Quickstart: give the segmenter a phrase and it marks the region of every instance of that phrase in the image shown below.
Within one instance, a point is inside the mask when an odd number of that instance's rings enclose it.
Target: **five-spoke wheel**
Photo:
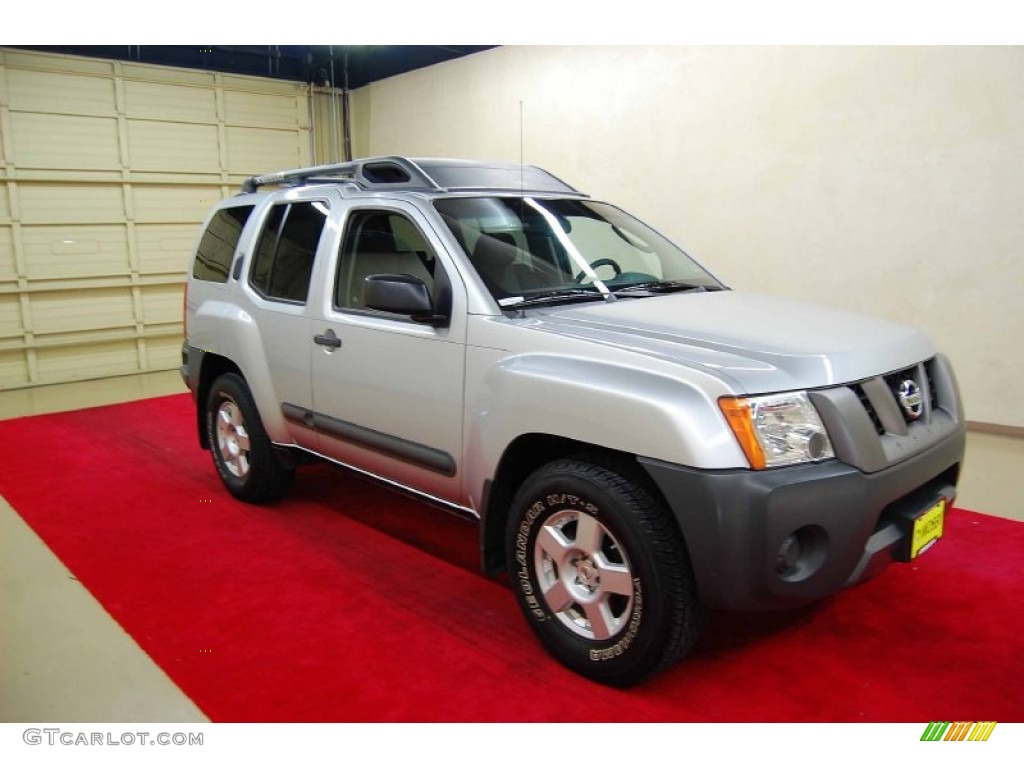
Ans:
[[[697,639],[702,613],[685,545],[678,528],[638,464],[617,457],[557,460],[542,467],[525,480],[512,502],[509,521],[507,558],[518,601],[531,627],[548,650],[566,666],[594,680],[612,685],[629,686],[680,659]]]
[[[567,510],[552,516],[541,528],[536,539],[534,561],[537,579],[548,607],[563,624],[576,634],[587,639],[605,640],[619,633],[624,627],[633,605],[632,573],[620,546],[612,534],[595,518],[583,511]]]
[[[252,502],[268,501],[281,497],[289,488],[294,472],[294,468],[284,465],[266,434],[256,406],[246,383],[237,373],[226,373],[217,378],[210,387],[206,403],[206,435],[217,471],[227,489],[237,498]]]

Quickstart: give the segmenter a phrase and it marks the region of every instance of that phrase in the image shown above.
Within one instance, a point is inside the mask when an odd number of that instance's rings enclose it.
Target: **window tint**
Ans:
[[[250,278],[250,282],[257,291],[269,298],[304,303],[307,298],[316,250],[323,230],[328,210],[325,204],[320,202],[301,202],[274,206],[268,217],[256,246]]]
[[[377,274],[404,274],[418,278],[425,283],[429,292],[433,295],[436,263],[434,252],[414,223],[402,214],[386,211],[360,210],[350,214],[346,229],[335,287],[334,306],[339,309],[365,309],[364,295],[365,277]]]
[[[196,279],[223,283],[227,281],[233,257],[242,231],[254,206],[237,206],[222,209],[215,214],[202,236],[194,262],[192,276]]]

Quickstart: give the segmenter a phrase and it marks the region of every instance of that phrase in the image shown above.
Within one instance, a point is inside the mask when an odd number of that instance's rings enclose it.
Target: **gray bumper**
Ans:
[[[937,445],[891,468],[868,474],[839,461],[762,471],[737,470],[723,471],[697,470],[641,457],[640,461],[665,496],[686,539],[702,601],[711,608],[756,609],[792,607],[807,604],[874,575],[892,560],[909,560],[909,539],[913,519],[944,497],[951,503],[964,451],[964,434],[962,426]],[[787,565],[779,557],[788,539]]]
[[[182,346],[182,364],[178,370],[185,384],[191,392],[194,398],[196,397],[203,350],[193,347],[186,342]]]

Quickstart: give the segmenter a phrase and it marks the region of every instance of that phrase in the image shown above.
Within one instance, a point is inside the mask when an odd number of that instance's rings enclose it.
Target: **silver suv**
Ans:
[[[198,437],[231,495],[259,503],[283,496],[298,465],[321,458],[479,520],[482,564],[487,572],[507,571],[526,619],[545,647],[565,665],[599,682],[622,686],[635,683],[683,657],[697,639],[705,608],[755,609],[800,606],[866,579],[892,561],[911,562],[940,539],[965,448],[962,407],[951,365],[913,328],[782,299],[734,292],[666,238],[615,206],[593,200],[538,167],[385,156],[249,178],[239,195],[214,207],[199,238],[187,291],[182,373],[196,401]]]

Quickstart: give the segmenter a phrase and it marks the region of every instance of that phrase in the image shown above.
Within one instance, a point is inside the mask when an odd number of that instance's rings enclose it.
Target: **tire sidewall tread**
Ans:
[[[282,465],[264,428],[257,408],[245,380],[239,374],[227,373],[220,376],[213,382],[207,398],[205,416],[205,427],[215,467],[224,485],[232,495],[241,500],[255,503],[271,501],[281,498],[290,487],[295,470]],[[226,399],[234,402],[241,412],[249,437],[249,470],[244,478],[239,478],[228,469],[219,453],[216,430],[216,415],[220,406]]]
[[[543,466],[526,479],[512,502],[507,541],[510,577],[521,608],[529,624],[547,650],[569,668],[595,681],[622,687],[633,685],[674,663],[691,648],[698,636],[703,613],[696,599],[696,589],[683,538],[655,493],[648,488],[637,468],[605,458],[584,457],[558,460]],[[564,509],[577,509],[597,518],[626,551],[634,581],[634,603],[626,627],[605,641],[591,640],[574,634],[551,612],[540,593],[532,555],[536,536],[546,520]]]

